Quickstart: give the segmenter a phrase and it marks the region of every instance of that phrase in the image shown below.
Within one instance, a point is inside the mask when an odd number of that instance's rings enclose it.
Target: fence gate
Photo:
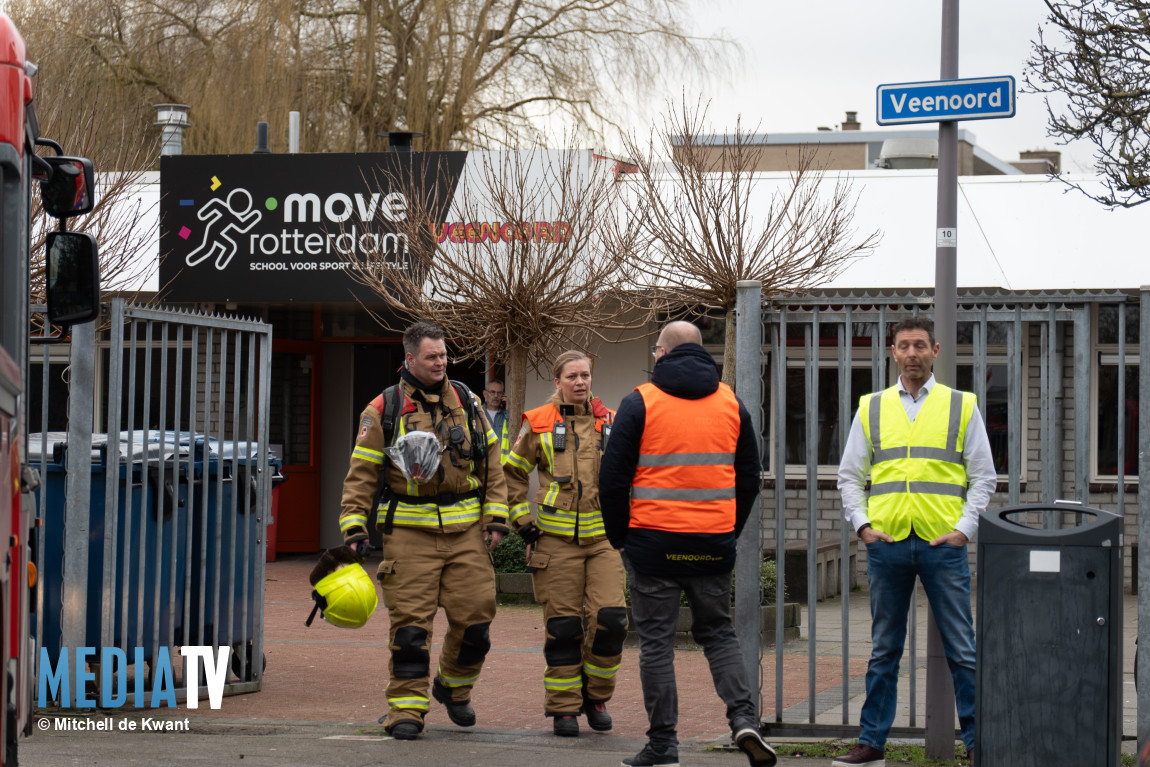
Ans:
[[[194,666],[176,648],[210,645],[214,662],[221,648],[231,648],[224,694],[258,691],[262,683],[266,527],[270,520],[272,477],[280,463],[268,453],[271,327],[261,322],[134,306],[113,300],[107,344],[86,345],[73,336],[68,431],[33,434],[30,455],[43,480],[37,499],[39,582],[34,616],[36,637],[54,660],[61,648],[97,647],[89,663],[98,689],[117,676],[103,673],[101,660],[115,661],[117,675],[146,676],[146,684],[128,682],[126,704],[110,698],[117,705],[152,705],[152,692],[166,681],[155,677],[170,668],[175,696],[184,700]],[[40,423],[46,426],[51,419],[48,348],[44,348]],[[207,700],[203,665],[200,661],[198,699]],[[132,692],[144,689],[146,698],[138,702]],[[76,370],[94,369],[94,375],[76,376]]]
[[[804,547],[805,593],[795,594],[782,564],[777,569],[776,636],[782,636],[783,597],[805,603],[806,647],[778,642],[763,663],[764,724],[772,736],[856,737],[869,649],[869,619],[852,627],[849,598],[818,603],[820,578],[840,581],[828,593],[851,594],[851,559],[857,561],[857,581],[865,585],[865,551],[842,518],[835,474],[859,395],[891,386],[897,374],[890,352],[890,326],[909,315],[933,315],[933,296],[924,292],[829,292],[823,295],[773,301],[763,314],[764,446],[763,551],[780,563],[787,561],[785,548]],[[1138,340],[1131,332],[1149,307],[1120,291],[1071,291],[1060,293],[970,291],[958,299],[957,387],[976,393],[990,439],[1000,482],[989,508],[1067,498],[1126,514],[1125,483],[1135,473],[1137,425],[1129,404],[1139,389],[1150,391],[1150,371],[1138,367]],[[892,736],[923,737],[926,711],[918,691],[926,637],[916,635],[915,594],[902,668],[909,677],[900,691],[900,713]],[[806,664],[807,693],[784,698],[784,671]],[[816,570],[828,547],[836,551],[838,567]]]

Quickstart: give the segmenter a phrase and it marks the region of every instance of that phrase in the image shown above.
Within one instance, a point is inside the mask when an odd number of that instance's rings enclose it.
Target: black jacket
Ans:
[[[752,505],[761,488],[758,442],[749,413],[743,403],[739,401],[740,429],[734,462],[736,474],[736,521],[734,533],[724,534],[689,534],[629,527],[631,487],[639,456],[639,449],[645,425],[645,405],[640,393],[636,390],[624,398],[617,412],[600,468],[599,483],[601,509],[608,538],[614,547],[623,548],[633,567],[644,574],[669,577],[729,572],[733,569],[736,540],[747,521]],[[698,344],[682,344],[660,358],[653,369],[651,382],[666,394],[683,399],[696,400],[714,393],[719,386],[719,374],[710,354]]]

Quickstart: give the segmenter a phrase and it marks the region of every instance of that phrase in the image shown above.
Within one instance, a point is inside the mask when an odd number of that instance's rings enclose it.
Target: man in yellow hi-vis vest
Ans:
[[[996,488],[997,476],[986,431],[973,394],[938,385],[931,370],[939,349],[930,319],[910,318],[895,325],[892,352],[901,374],[895,386],[861,398],[844,451],[838,476],[844,514],[867,548],[867,570],[872,618],[872,653],[868,667],[858,746],[833,761],[833,767],[883,767],[886,738],[895,716],[899,667],[906,633],[908,613],[916,577],[922,582],[938,626],[953,679],[961,733],[968,752],[974,752],[975,650],[970,598],[970,572],[966,545],[977,531],[977,521]]]

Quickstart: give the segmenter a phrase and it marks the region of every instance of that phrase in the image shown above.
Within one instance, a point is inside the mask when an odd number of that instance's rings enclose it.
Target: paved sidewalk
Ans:
[[[384,688],[386,683],[388,620],[382,605],[364,629],[345,630],[317,621],[309,629],[304,625],[312,605],[306,578],[315,558],[286,558],[268,565],[265,613],[265,650],[267,666],[261,693],[226,698],[220,712],[203,709],[187,712],[194,717],[224,716],[238,720],[344,722],[372,728],[385,709]],[[543,716],[543,610],[535,605],[501,605],[491,628],[492,648],[472,698],[480,727],[528,731],[550,730],[551,721]],[[711,742],[728,734],[724,705],[715,692],[701,651],[679,650],[676,659],[680,704],[680,739]],[[620,668],[616,694],[609,707],[615,721],[613,735],[644,738],[647,726],[640,690],[637,648],[626,648]],[[786,662],[785,705],[796,705],[806,698],[807,680],[805,657]],[[819,671],[827,688],[836,683],[839,672],[838,658],[819,658]],[[434,625],[432,659],[435,663],[447,622],[441,610]],[[433,701],[427,723],[449,726],[444,710]],[[764,658],[764,679],[774,679],[774,655]],[[763,708],[766,716],[773,716],[774,692],[767,689]],[[859,662],[858,672],[865,670],[865,659]]]
[[[316,557],[285,557],[267,567],[265,622],[266,669],[262,692],[225,698],[219,711],[210,708],[124,712],[115,718],[139,721],[152,713],[189,720],[188,733],[40,732],[20,742],[22,765],[120,764],[183,765],[190,760],[242,765],[453,765],[513,767],[546,763],[558,767],[614,764],[642,748],[647,724],[641,698],[637,648],[625,649],[615,696],[609,707],[616,725],[611,733],[585,733],[571,740],[555,738],[543,713],[543,631],[539,606],[501,606],[491,629],[492,651],[473,696],[479,726],[471,730],[451,726],[441,706],[433,701],[424,738],[411,744],[385,738],[377,720],[385,710],[388,620],[382,606],[366,627],[352,632],[317,621],[309,630],[304,624],[311,607],[307,577]],[[785,722],[806,723],[813,704],[819,724],[842,723],[842,601],[831,599],[819,604],[814,617],[815,663],[813,674],[807,663],[811,617],[804,607],[802,638],[784,646],[782,705]],[[714,691],[702,652],[681,649],[676,655],[682,765],[743,765],[744,756],[726,749],[730,741],[723,704]],[[857,722],[869,644],[869,611],[865,592],[849,596],[848,723]],[[1136,633],[1136,597],[1126,596],[1125,732],[1133,733],[1136,713],[1132,681],[1133,638]],[[762,668],[763,717],[775,719],[775,653],[765,647]],[[910,677],[903,670],[897,726],[910,725]],[[925,672],[921,667],[915,678],[919,709],[925,699]],[[779,760],[786,767],[825,763],[821,760],[790,758]],[[447,624],[441,612],[436,621],[433,641],[441,637]],[[808,701],[808,681],[814,676],[816,697]],[[432,649],[433,662],[440,651],[437,640]],[[919,727],[925,722],[921,711],[915,716]],[[919,624],[925,621],[925,609],[918,610]]]

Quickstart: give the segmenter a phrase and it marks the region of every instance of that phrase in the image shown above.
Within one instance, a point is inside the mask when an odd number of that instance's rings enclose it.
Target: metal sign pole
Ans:
[[[956,278],[957,234],[957,121],[939,122],[939,162],[937,182],[936,282],[935,287],[935,334],[941,349],[933,367],[937,382],[953,387],[956,383],[955,349],[957,341],[956,320],[957,301]],[[929,757],[950,760],[954,755],[954,699],[953,686],[940,635],[933,615],[928,609],[926,700],[926,750]],[[942,0],[941,79],[958,78],[959,0]]]

